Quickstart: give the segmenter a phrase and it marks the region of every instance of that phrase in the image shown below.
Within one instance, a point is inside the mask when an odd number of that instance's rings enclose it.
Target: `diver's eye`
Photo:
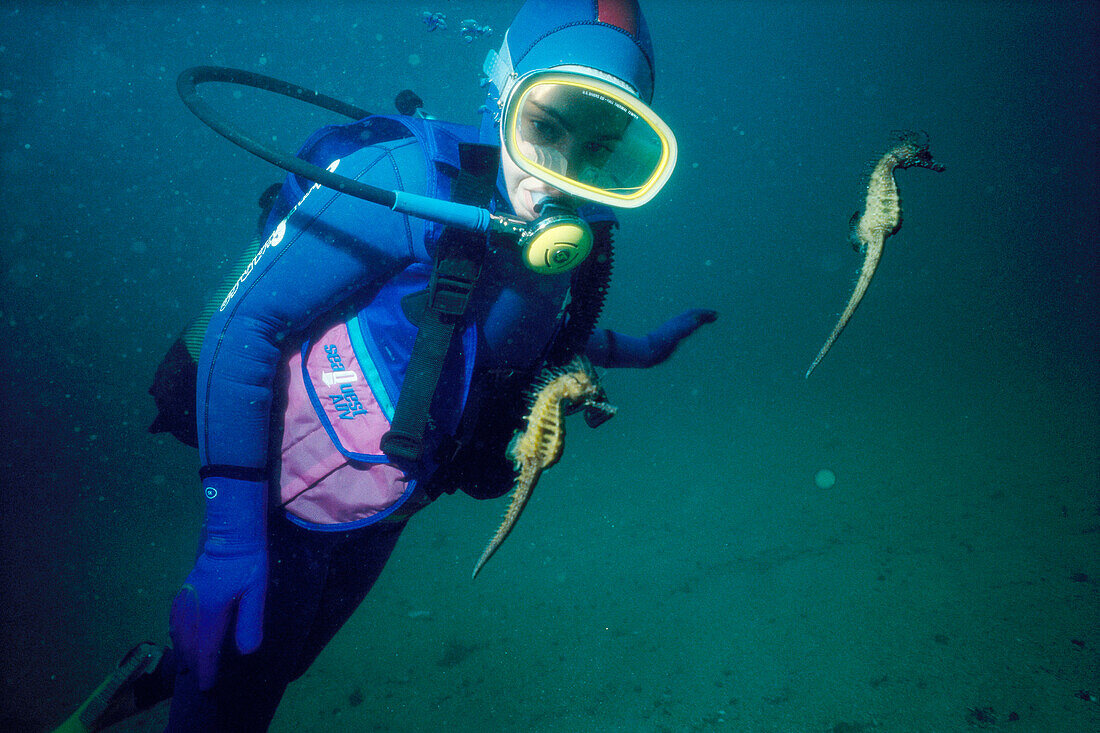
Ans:
[[[593,157],[606,156],[613,152],[614,148],[608,141],[598,140],[585,143],[585,151],[588,155]]]
[[[561,138],[563,134],[562,128],[555,122],[546,118],[536,117],[528,117],[525,121],[525,125],[528,134],[527,136],[530,142],[541,145],[552,145],[558,142]]]

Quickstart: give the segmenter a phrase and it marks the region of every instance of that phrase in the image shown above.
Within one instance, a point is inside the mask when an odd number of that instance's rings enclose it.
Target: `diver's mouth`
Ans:
[[[536,191],[527,191],[530,208],[536,217],[540,216],[547,205],[552,205],[560,209],[565,209],[571,211],[575,209],[577,203],[575,199],[559,191],[554,190],[549,192],[548,191],[536,190]]]
[[[536,216],[540,215],[543,208],[550,200],[550,196],[546,194],[532,192],[529,193],[530,207],[532,211]]]

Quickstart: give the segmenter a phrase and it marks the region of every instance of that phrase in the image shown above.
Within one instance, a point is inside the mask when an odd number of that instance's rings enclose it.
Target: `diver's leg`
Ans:
[[[332,553],[328,574],[315,621],[303,643],[290,680],[296,679],[302,675],[361,603],[381,573],[406,523],[402,522],[383,522],[348,534]]]

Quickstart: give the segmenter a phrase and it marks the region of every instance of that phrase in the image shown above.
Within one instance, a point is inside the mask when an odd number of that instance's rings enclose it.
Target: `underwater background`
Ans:
[[[468,575],[505,506],[447,495],[412,520],[376,589],[303,679],[290,688],[271,730],[424,731],[1073,731],[1100,730],[1100,330],[1098,326],[1098,6],[1094,3],[739,2],[644,0],[659,65],[654,107],[677,132],[681,158],[672,182],[649,207],[622,215],[614,285],[602,325],[637,335],[687,307],[715,307],[721,314],[657,369],[607,372],[603,381],[620,414],[595,432],[572,420],[564,460],[544,477],[516,530],[474,583]],[[202,515],[195,451],[145,431],[155,412],[147,390],[159,360],[252,235],[259,195],[281,172],[219,138],[190,114],[175,93],[176,74],[197,63],[241,67],[292,81],[385,114],[399,90],[413,88],[437,117],[475,123],[483,56],[498,44],[519,2],[259,2],[0,2],[0,339],[3,343],[0,608],[0,730],[45,731],[65,718],[137,640],[167,640],[167,606],[191,566]],[[802,377],[846,301],[861,261],[848,242],[848,217],[861,205],[868,172],[899,130],[925,131],[944,172],[898,171],[905,225],[891,240],[861,309],[811,378]],[[288,151],[335,116],[262,92],[208,84],[203,95]],[[164,706],[120,725],[122,731],[158,731],[167,717]],[[457,25],[468,17],[497,31],[465,43]],[[449,28],[429,32],[421,12],[445,12]],[[836,473],[831,489],[814,485],[819,468]]]

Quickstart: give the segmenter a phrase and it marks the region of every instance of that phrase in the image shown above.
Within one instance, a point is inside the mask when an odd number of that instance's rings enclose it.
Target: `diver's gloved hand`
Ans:
[[[585,353],[594,365],[605,367],[650,367],[666,361],[680,342],[704,324],[712,322],[717,318],[717,311],[709,309],[691,309],[672,318],[643,338],[632,337],[603,329],[597,329],[589,340]]]
[[[206,499],[206,514],[203,550],[174,601],[170,617],[170,632],[181,666],[197,674],[200,689],[207,690],[213,686],[217,670],[219,653],[231,619],[235,619],[235,640],[237,648],[243,655],[254,652],[261,643],[264,602],[268,575],[266,540],[266,505],[267,483],[208,476],[203,482]]]

